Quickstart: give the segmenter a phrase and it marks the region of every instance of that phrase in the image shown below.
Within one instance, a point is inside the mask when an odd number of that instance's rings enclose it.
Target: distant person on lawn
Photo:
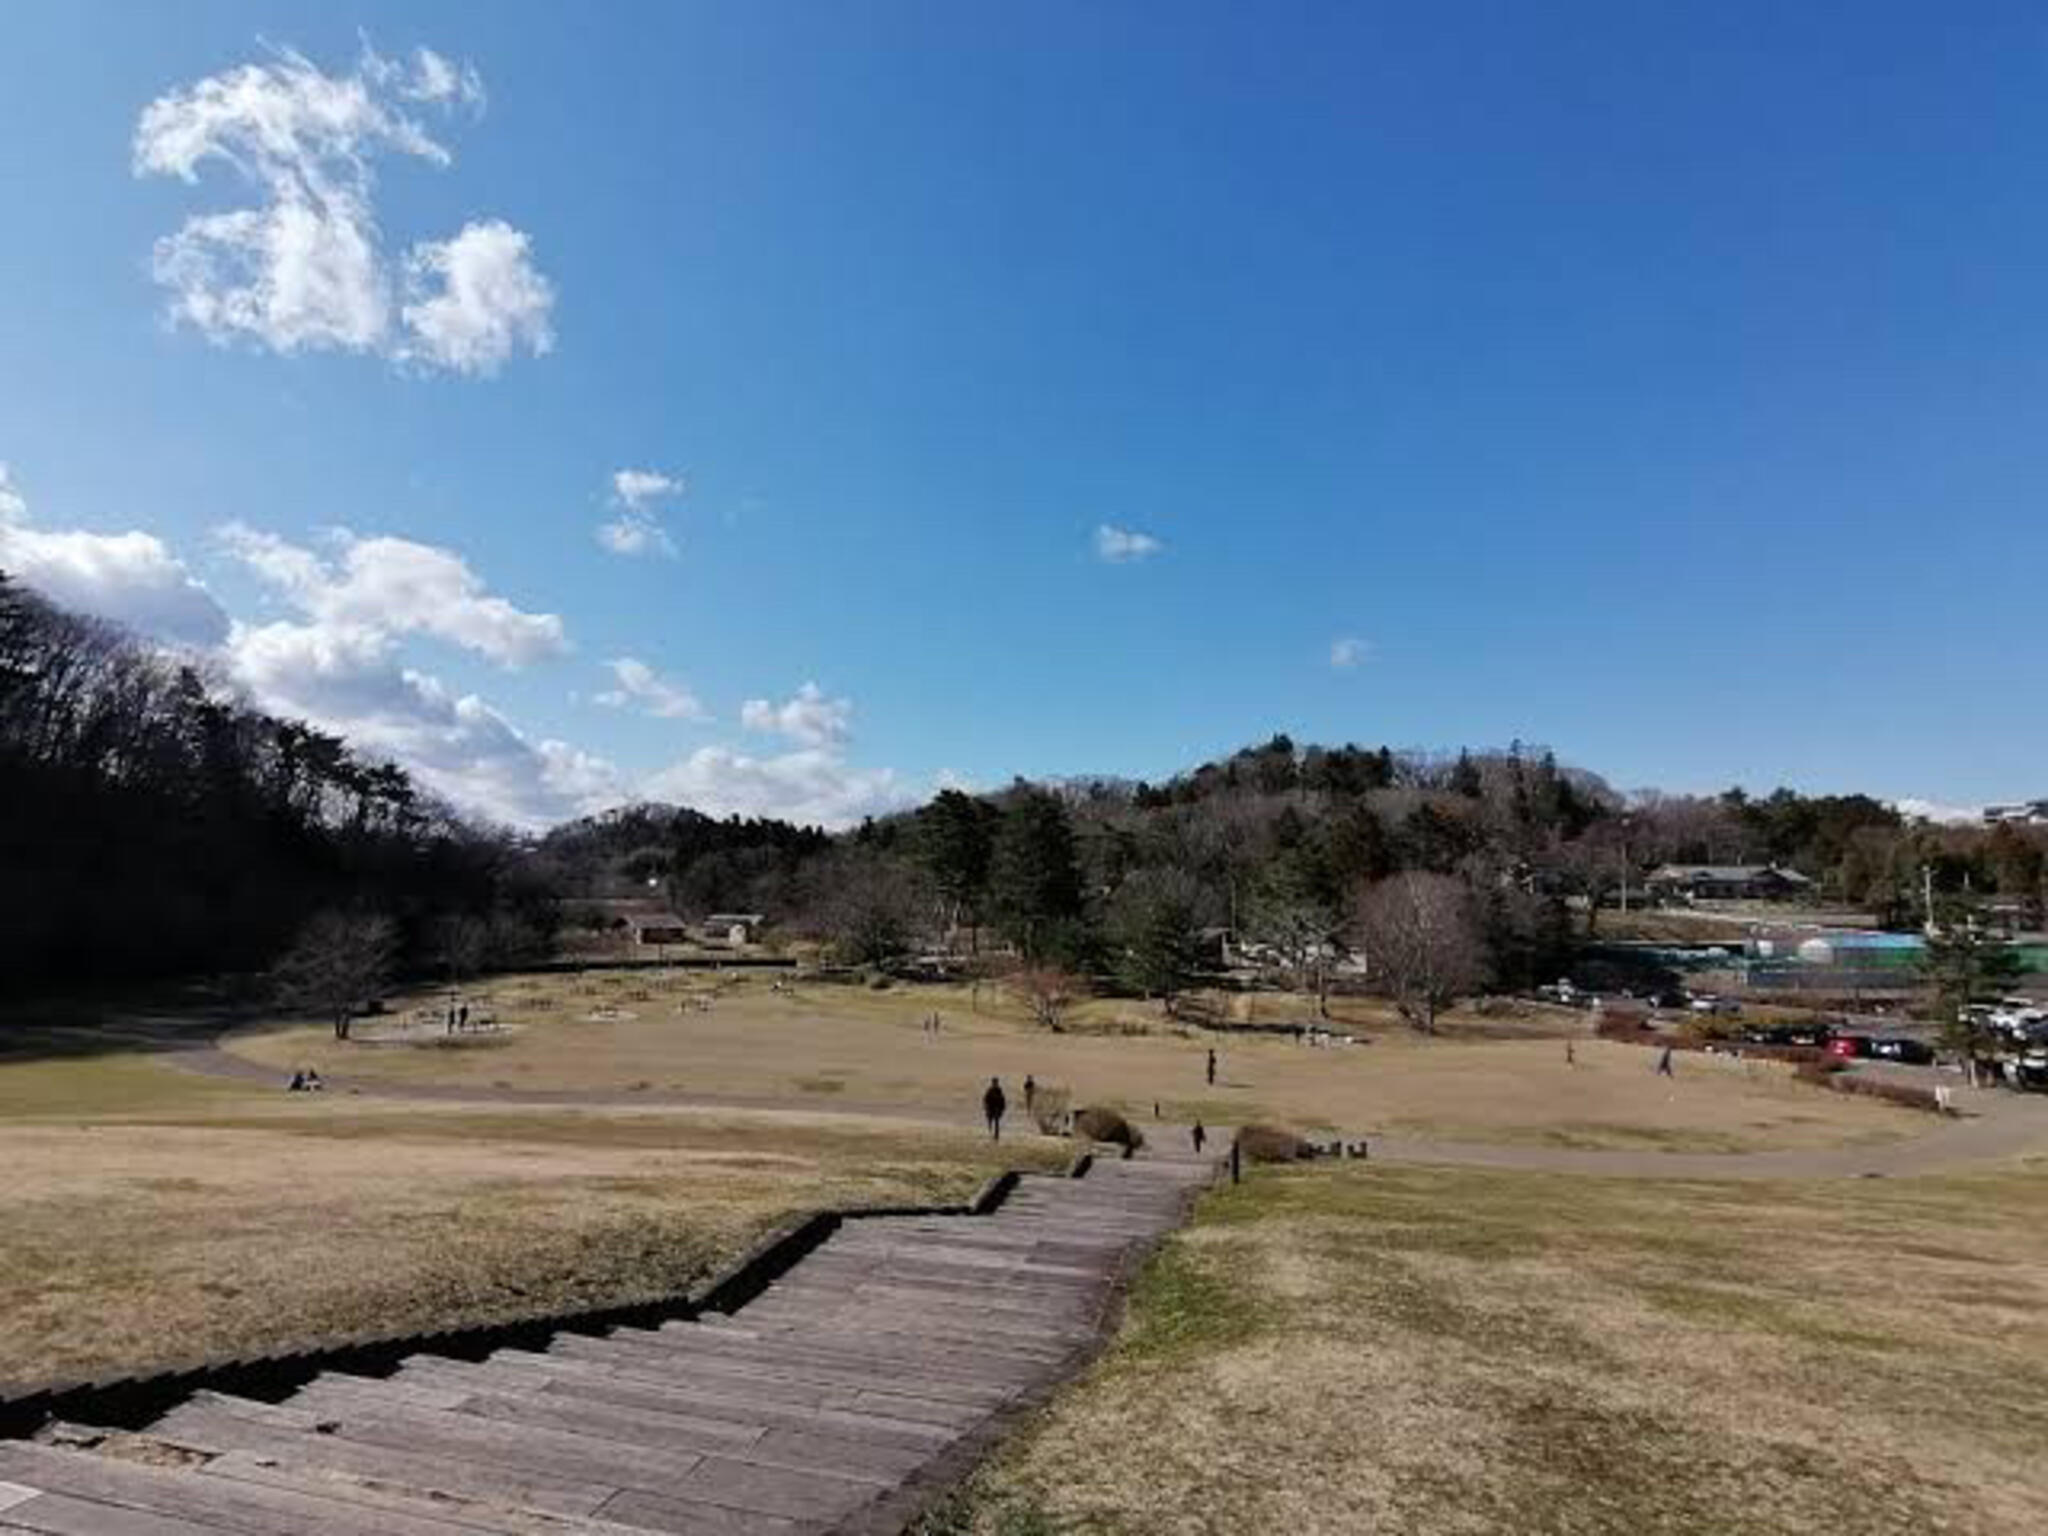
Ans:
[[[1207,1133],[1199,1118],[1192,1127],[1190,1133],[1194,1151],[1198,1157],[1202,1154],[1207,1137]]]
[[[1031,1113],[1035,1107],[1036,1086],[1034,1077],[1028,1073],[1023,1085],[1024,1098],[1027,1114]]]
[[[1673,1064],[1673,1048],[1667,1044],[1662,1050],[1656,1068],[1656,1075],[1667,1077],[1674,1077]]]
[[[1007,1098],[998,1078],[992,1077],[983,1097],[983,1107],[992,1140],[999,1140],[1002,1120],[1007,1108]]]
[[[1214,1048],[1210,1048],[1207,1053],[1206,1076],[1207,1084],[1212,1087],[1216,1082],[1217,1054]]]

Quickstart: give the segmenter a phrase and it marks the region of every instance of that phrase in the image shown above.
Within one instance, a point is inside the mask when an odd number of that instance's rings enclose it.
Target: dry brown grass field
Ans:
[[[1636,1177],[1370,1162],[1263,1171],[1213,1196],[1140,1279],[1129,1324],[1108,1355],[928,1523],[933,1536],[1282,1531],[1308,1533],[1996,1532],[2038,1528],[2048,1514],[2048,1162],[2033,1118],[1983,1172],[1805,1182],[1676,1178],[1764,1151],[1778,1168],[1913,1150],[1932,1117],[1800,1086],[1775,1066],[1682,1059],[1676,1081],[1657,1079],[1649,1051],[1586,1037],[1583,1014],[1458,1012],[1426,1040],[1371,1003],[1343,1001],[1332,1026],[1360,1043],[1328,1048],[1203,1028],[1139,1002],[1092,1000],[1050,1034],[1000,991],[772,984],[768,977],[611,975],[496,978],[463,994],[499,1030],[447,1040],[442,989],[404,998],[343,1045],[317,1024],[256,1022],[227,1043],[251,1079],[201,1075],[166,1052],[63,1056],[54,1038],[0,1062],[1,1377],[50,1378],[620,1301],[681,1289],[777,1219],[816,1205],[957,1198],[997,1167],[1058,1164],[1069,1144],[1028,1134],[992,1147],[971,1133],[982,1084],[1031,1074],[1088,1102],[1225,1126],[1258,1118],[1535,1163],[1588,1158]],[[1308,1019],[1301,999],[1191,999],[1198,1017],[1252,1009],[1254,1023]],[[320,1096],[279,1092],[289,1071],[313,1065],[335,1084]]]
[[[397,1333],[657,1296],[684,1289],[778,1221],[815,1206],[957,1200],[999,1167],[1059,1161],[1062,1144],[1001,1148],[932,1124],[830,1116],[623,1110],[558,1111],[405,1104],[339,1095],[289,1096],[192,1076],[145,1055],[0,1060],[0,1231],[0,1381],[15,1385],[259,1352],[288,1344]]]
[[[924,1526],[924,1536],[1131,1536],[1268,1531],[1300,1536],[1714,1533],[2010,1536],[2048,1525],[2048,1160],[1979,1175],[1880,1182],[1722,1184],[1345,1164],[1266,1173],[1213,1196],[1140,1281],[1127,1329],[1108,1357]]]
[[[396,1021],[364,1021],[361,1041],[339,1046],[322,1026],[262,1026],[236,1036],[230,1049],[283,1075],[304,1064],[369,1085],[457,1085],[475,1092],[570,1090],[911,1110],[969,1121],[989,1076],[1068,1086],[1078,1103],[1117,1104],[1142,1122],[1157,1102],[1164,1119],[1227,1124],[1276,1119],[1314,1130],[1579,1147],[1714,1153],[1857,1145],[1914,1135],[1926,1127],[1913,1112],[1820,1094],[1761,1062],[1742,1070],[1687,1070],[1678,1084],[1656,1080],[1643,1050],[1584,1039],[1588,1016],[1552,1010],[1511,1017],[1452,1013],[1440,1038],[1422,1038],[1373,1001],[1340,999],[1331,1026],[1362,1043],[1316,1049],[1283,1037],[1216,1032],[1164,1017],[1154,1003],[1096,999],[1076,1011],[1065,1033],[1047,1033],[1001,990],[923,987],[882,991],[807,983],[776,992],[767,978],[594,973],[586,977],[504,977],[466,994],[503,1032],[449,1039],[435,1025],[410,1033],[397,1025],[413,1008],[440,1013],[445,991],[400,1001]],[[1269,996],[1235,1004],[1261,1021],[1310,1020],[1304,1000]],[[1204,1056],[1211,1045],[1221,1056],[1217,1086],[1204,1083]],[[936,1037],[920,1026],[932,1010],[943,1020]],[[1565,1063],[1564,1038],[1575,1037],[1576,1064]],[[1195,998],[1196,1008],[1221,1011],[1227,1004]],[[372,1043],[381,1033],[413,1043]]]

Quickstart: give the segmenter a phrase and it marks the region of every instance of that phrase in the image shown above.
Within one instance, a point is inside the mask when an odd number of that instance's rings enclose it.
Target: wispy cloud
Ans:
[[[618,684],[615,688],[594,695],[594,702],[612,708],[635,708],[652,718],[695,721],[709,718],[704,706],[686,686],[664,678],[644,662],[632,657],[620,657],[605,663]]]
[[[1103,562],[1115,564],[1138,562],[1153,557],[1164,550],[1163,542],[1151,534],[1110,524],[1101,524],[1095,529],[1094,542],[1097,555]]]
[[[684,478],[660,470],[622,469],[613,472],[610,502],[619,515],[598,526],[597,540],[612,553],[628,556],[656,553],[671,557],[676,554],[676,544],[657,513],[660,502],[684,496],[688,488]]]
[[[539,355],[552,349],[553,288],[532,264],[529,236],[498,219],[471,222],[450,239],[418,241],[395,263],[385,254],[375,202],[374,161],[391,154],[445,168],[453,156],[428,130],[422,110],[446,117],[463,108],[480,113],[485,95],[477,71],[422,47],[407,60],[386,59],[366,47],[350,72],[330,74],[290,48],[172,91],[145,107],[132,143],[134,172],[197,183],[202,168],[216,164],[260,197],[256,205],[193,216],[154,245],[153,274],[170,295],[169,315],[218,343],[241,340],[280,353],[332,350],[381,356],[408,366],[492,375],[520,349]]]
[[[780,735],[807,747],[839,747],[850,737],[853,708],[851,699],[827,697],[814,681],[802,684],[793,697],[779,705],[765,699],[751,699],[742,704],[741,723],[749,730]]]
[[[1371,653],[1370,642],[1355,636],[1343,636],[1332,641],[1329,652],[1329,665],[1336,670],[1355,670],[1367,660]]]

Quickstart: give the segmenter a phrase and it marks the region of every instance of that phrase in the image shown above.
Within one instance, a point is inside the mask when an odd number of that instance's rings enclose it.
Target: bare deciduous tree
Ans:
[[[1407,872],[1366,887],[1358,903],[1357,926],[1371,976],[1413,1028],[1432,1034],[1439,1010],[1482,983],[1485,975],[1485,951],[1467,889],[1454,878],[1426,872]]]
[[[311,918],[271,973],[281,1002],[321,1013],[332,1021],[335,1040],[347,1041],[354,1016],[383,993],[397,956],[398,938],[395,923],[383,915],[324,911]]]
[[[457,913],[443,918],[434,926],[435,950],[452,983],[459,983],[473,976],[482,966],[491,944],[491,929],[486,922],[466,913]]]
[[[1013,979],[1014,988],[1023,996],[1031,1010],[1034,1021],[1041,1027],[1054,1031],[1061,1030],[1067,1009],[1084,994],[1082,983],[1071,973],[1057,966],[1037,965],[1021,969]]]

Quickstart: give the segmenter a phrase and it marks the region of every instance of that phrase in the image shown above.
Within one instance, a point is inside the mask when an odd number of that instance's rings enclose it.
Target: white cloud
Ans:
[[[1132,563],[1152,557],[1164,550],[1163,542],[1153,535],[1108,524],[1102,524],[1095,529],[1094,541],[1098,557],[1106,563]]]
[[[617,681],[618,687],[594,695],[595,703],[616,708],[637,707],[648,716],[661,719],[704,720],[708,715],[700,701],[684,686],[663,678],[644,662],[630,657],[620,657],[606,663]]]
[[[558,616],[525,611],[491,592],[457,552],[402,539],[335,534],[322,550],[238,524],[219,529],[220,546],[292,610],[290,618],[233,624],[169,549],[152,535],[48,532],[30,526],[26,501],[0,466],[0,564],[62,602],[207,648],[261,707],[337,734],[361,753],[401,764],[425,788],[470,812],[531,829],[637,798],[664,797],[716,814],[763,815],[837,828],[908,805],[916,797],[892,769],[854,767],[846,758],[854,706],[808,682],[783,704],[757,698],[746,705],[745,725],[791,738],[794,750],[754,755],[726,746],[707,746],[636,782],[603,756],[560,740],[528,736],[483,698],[452,689],[403,655],[409,639],[431,638],[513,667],[563,653],[568,643]],[[704,719],[704,709],[686,687],[630,656],[607,663],[617,685],[599,700],[666,719]]]
[[[400,354],[459,372],[491,376],[522,346],[535,355],[545,355],[554,345],[550,319],[553,289],[529,262],[529,236],[500,220],[467,224],[451,241],[417,243],[407,258],[406,288],[413,301],[403,307],[403,321],[413,337]]]
[[[682,494],[686,486],[682,478],[659,471],[628,469],[620,469],[613,474],[614,495],[623,504],[637,509],[656,498]]]
[[[26,524],[28,517],[28,508],[25,498],[13,483],[10,469],[4,462],[0,462],[0,529],[15,524]]]
[[[1917,797],[1902,797],[1889,802],[1891,808],[1903,817],[1941,824],[1977,824],[1982,822],[1983,807],[1965,807]]]
[[[643,789],[653,797],[687,805],[711,815],[772,816],[804,824],[842,828],[867,816],[899,809],[911,798],[892,769],[852,769],[836,751],[810,748],[759,759],[721,746],[706,746],[649,778]]]
[[[1329,653],[1329,665],[1336,670],[1354,670],[1370,657],[1370,643],[1356,636],[1345,636],[1332,641]]]
[[[793,697],[779,706],[766,699],[750,699],[742,705],[741,722],[746,729],[782,735],[809,748],[839,748],[850,737],[853,706],[851,700],[827,698],[815,682],[804,682]]]
[[[106,535],[83,530],[44,530],[31,526],[27,503],[4,464],[0,464],[0,569],[63,606],[117,622],[152,638],[196,646],[212,646],[227,636],[228,620],[220,606],[158,537],[138,530]]]
[[[335,535],[333,559],[273,534],[232,524],[217,531],[222,546],[299,613],[296,619],[259,625],[236,624],[223,652],[231,674],[267,709],[302,718],[344,737],[359,750],[399,762],[424,785],[461,806],[515,826],[534,827],[600,808],[621,798],[622,782],[608,761],[558,741],[529,739],[481,697],[450,691],[437,678],[403,664],[398,650],[405,636],[426,636],[515,668],[567,651],[567,639],[559,616],[525,611],[489,591],[459,554],[400,538]]]
[[[330,75],[291,49],[167,93],[143,109],[133,143],[134,171],[196,183],[202,169],[215,162],[260,196],[257,205],[193,216],[154,245],[153,275],[170,293],[169,315],[220,344],[242,339],[278,352],[338,350],[472,373],[493,373],[519,346],[540,354],[551,346],[552,289],[530,264],[528,236],[498,220],[473,222],[448,242],[418,241],[405,259],[406,304],[394,315],[394,284],[374,205],[374,160],[394,154],[445,167],[453,158],[409,107],[482,109],[483,87],[474,69],[420,48],[409,63],[382,58],[366,48],[351,73]]]
[[[459,66],[430,49],[421,47],[415,50],[413,69],[409,78],[402,67],[369,54],[378,69],[406,99],[430,102],[460,102],[469,104],[481,114],[486,98],[482,81],[474,67],[465,63]]]
[[[231,523],[217,531],[222,546],[317,624],[337,628],[357,627],[381,634],[419,633],[446,641],[513,668],[568,650],[563,621],[555,614],[526,612],[488,591],[462,558],[452,551],[395,537],[360,538],[344,533],[335,536],[341,552],[338,565],[278,536]]]
[[[657,552],[673,558],[677,548],[655,509],[660,501],[681,497],[687,490],[685,479],[657,470],[621,469],[613,472],[611,502],[620,515],[597,528],[598,541],[613,553],[629,556]]]
[[[902,808],[915,797],[892,769],[858,769],[846,761],[853,708],[850,700],[828,698],[814,683],[806,683],[793,698],[780,706],[759,698],[743,705],[741,722],[749,729],[783,734],[799,744],[794,751],[756,756],[720,745],[701,748],[648,778],[645,794],[686,804],[713,815],[770,816],[838,829],[870,816]]]
[[[400,664],[393,635],[361,624],[281,622],[258,626],[236,625],[224,653],[231,674],[267,709],[302,719],[343,737],[358,751],[398,761],[425,786],[461,806],[515,826],[531,828],[602,808],[623,798],[623,783],[610,762],[559,741],[529,739],[479,696],[454,694],[433,677]]]

